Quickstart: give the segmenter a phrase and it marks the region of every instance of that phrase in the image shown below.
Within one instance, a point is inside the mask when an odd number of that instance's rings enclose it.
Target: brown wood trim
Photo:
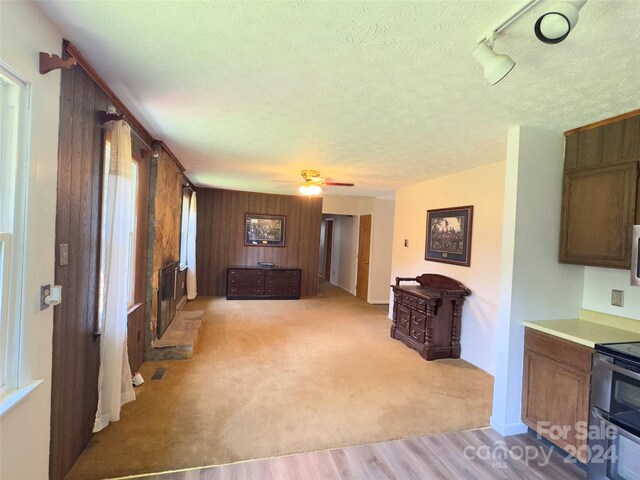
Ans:
[[[129,315],[136,311],[137,309],[143,305],[143,303],[136,303],[134,304],[128,308],[127,315]]]
[[[169,155],[179,168],[182,173],[186,170],[168,146],[162,141],[156,141],[155,143],[158,145]]]
[[[565,131],[564,134],[566,136],[572,135],[579,132],[596,128],[622,120],[640,115],[640,109],[636,109],[616,116],[599,121],[579,127],[569,130]]]
[[[110,88],[75,46],[70,42],[65,40],[64,48],[66,52],[77,60],[77,62],[83,69],[96,83],[103,92],[109,96],[117,108],[121,110],[130,123],[134,125],[140,132],[148,137],[152,141],[153,137],[148,131],[129,110],[126,106]]]

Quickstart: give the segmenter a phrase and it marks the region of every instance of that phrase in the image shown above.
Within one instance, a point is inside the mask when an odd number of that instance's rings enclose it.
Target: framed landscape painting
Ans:
[[[464,206],[460,207],[427,210],[426,241],[425,260],[447,263],[464,266],[470,266],[473,211],[473,206]]]
[[[245,214],[245,235],[244,244],[247,246],[266,246],[285,247],[286,218],[284,215],[275,215]]]

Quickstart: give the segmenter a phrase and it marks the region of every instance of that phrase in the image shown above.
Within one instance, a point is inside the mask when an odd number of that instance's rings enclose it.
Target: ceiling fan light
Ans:
[[[304,195],[310,196],[319,195],[322,191],[321,187],[317,185],[313,184],[309,182],[307,182],[299,186],[299,192]]]
[[[515,63],[509,56],[502,54],[497,54],[484,42],[479,44],[473,53],[473,57],[484,67],[484,77],[493,85],[497,84],[502,79],[514,68]]]

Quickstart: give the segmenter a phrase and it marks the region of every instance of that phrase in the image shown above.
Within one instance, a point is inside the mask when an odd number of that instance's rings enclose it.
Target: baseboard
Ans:
[[[502,424],[501,422],[497,421],[495,417],[491,415],[490,419],[490,423],[491,427],[503,436],[510,436],[525,433],[528,431],[527,425],[522,422],[518,422],[507,424]]]
[[[332,283],[330,284],[337,287],[349,293],[354,296],[356,295],[355,289],[354,291],[350,290],[344,287],[343,286],[333,282],[329,282]]]

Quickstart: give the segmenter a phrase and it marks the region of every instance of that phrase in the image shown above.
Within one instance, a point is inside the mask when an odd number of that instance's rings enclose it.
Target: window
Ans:
[[[108,201],[109,189],[109,171],[111,159],[111,139],[110,132],[105,131],[104,138],[102,173],[103,178],[101,204],[102,208],[100,231],[100,264],[98,310],[98,327],[101,332],[104,324],[104,315],[106,280],[106,232],[109,205]],[[132,157],[131,168],[131,196],[128,232],[129,271],[127,277],[127,305],[131,308],[135,303],[136,255],[138,216],[139,163]]]
[[[102,185],[101,208],[100,241],[100,263],[98,285],[99,292],[98,299],[98,331],[102,331],[104,324],[104,313],[106,289],[106,236],[108,185],[109,165],[111,158],[111,142],[109,133],[105,131],[104,138],[103,158],[102,171],[103,181]]]
[[[29,90],[28,85],[17,77],[0,63],[0,353],[0,395],[17,389],[19,385],[20,338],[22,311],[22,285],[25,198],[26,193],[25,180],[27,157],[26,145],[27,105]]]
[[[132,196],[129,233],[129,260],[130,258],[128,281],[128,307],[135,305],[136,267],[136,255],[137,233],[138,200],[139,170],[139,163],[133,159],[132,163],[131,182]]]
[[[183,269],[187,267],[187,247],[188,225],[188,221],[190,205],[190,195],[186,193],[183,193],[182,202],[181,230],[180,251],[180,268]]]

